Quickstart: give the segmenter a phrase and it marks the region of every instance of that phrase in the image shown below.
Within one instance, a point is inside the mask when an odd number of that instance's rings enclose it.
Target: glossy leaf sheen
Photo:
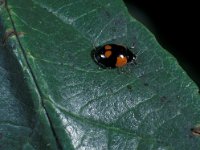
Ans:
[[[0,116],[0,146],[17,149],[97,149],[119,150],[126,149],[135,149],[139,150],[150,149],[200,149],[200,138],[192,135],[190,129],[198,124],[200,111],[198,88],[180,67],[174,58],[159,45],[152,34],[134,19],[130,16],[121,0],[110,1],[106,0],[17,0],[7,0],[7,9],[3,7],[1,13],[6,30],[15,28],[17,32],[22,32],[24,34],[10,37],[7,48],[0,58],[0,80],[5,86],[0,85],[0,111],[5,114]],[[91,58],[90,54],[94,46],[98,47],[107,43],[121,44],[129,47],[135,42],[135,48],[133,52],[137,55],[137,65],[131,64],[119,69],[100,69]],[[8,57],[13,61],[4,61]],[[13,68],[16,73],[12,76]],[[5,63],[11,67],[6,68]],[[18,136],[23,137],[19,141]],[[14,59],[18,63],[13,63]],[[34,137],[29,135],[34,133]]]

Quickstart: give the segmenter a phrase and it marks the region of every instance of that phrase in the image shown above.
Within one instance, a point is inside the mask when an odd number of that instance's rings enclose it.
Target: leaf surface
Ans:
[[[17,73],[27,85],[30,91],[31,103],[30,105],[36,112],[35,116],[39,118],[39,123],[47,125],[43,129],[50,130],[49,134],[36,126],[37,130],[41,130],[41,136],[46,138],[41,142],[43,146],[47,143],[50,148],[55,149],[55,144],[57,149],[107,149],[111,150],[132,149],[192,149],[200,149],[200,138],[192,135],[190,129],[198,124],[200,111],[198,107],[200,103],[199,100],[198,88],[180,67],[174,58],[157,43],[154,36],[144,27],[132,17],[129,14],[124,4],[121,0],[110,1],[110,0],[40,0],[8,0],[7,5],[4,9],[3,21],[6,29],[10,29],[23,34],[18,34],[9,38],[8,42],[10,53],[14,55],[21,67],[22,73]],[[132,51],[137,55],[137,65],[130,64],[123,68],[111,69],[101,69],[94,62],[90,55],[92,50],[96,47],[106,43],[114,43],[131,47],[134,42],[136,48]],[[35,113],[29,112],[25,112],[21,114],[33,115]],[[23,101],[27,98],[22,97],[19,101]],[[34,117],[28,116],[27,120]],[[23,95],[26,95],[23,88]]]

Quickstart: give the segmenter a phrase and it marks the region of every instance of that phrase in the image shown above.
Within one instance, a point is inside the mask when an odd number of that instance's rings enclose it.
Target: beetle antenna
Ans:
[[[140,50],[139,51],[135,53],[136,57],[140,56],[144,51]],[[136,47],[136,42],[133,42],[130,48],[131,49],[135,49]]]

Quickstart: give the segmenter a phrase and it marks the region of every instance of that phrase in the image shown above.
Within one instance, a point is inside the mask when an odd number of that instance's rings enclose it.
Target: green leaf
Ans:
[[[5,91],[10,91],[11,98],[16,107],[5,103],[5,99],[2,93],[0,107],[5,115],[0,115],[0,124],[4,123],[3,117],[8,116],[10,108],[14,112],[20,111],[20,117],[11,118],[7,117],[9,123],[2,127],[4,132],[8,125],[14,128],[6,132],[11,136],[12,140],[8,136],[1,142],[5,148],[22,149],[46,149],[107,149],[111,150],[134,149],[140,150],[149,149],[183,149],[188,150],[200,149],[200,138],[191,134],[191,129],[199,124],[200,109],[198,108],[200,103],[198,89],[195,84],[180,67],[174,58],[159,45],[152,34],[129,14],[124,4],[121,0],[110,1],[106,0],[25,0],[8,0],[6,5],[2,7],[1,14],[6,32],[14,30],[15,35],[11,36],[6,40],[8,52],[4,52],[0,60],[4,60],[0,65],[3,69],[0,73],[4,74],[7,70],[11,75],[13,69],[18,71],[13,77],[5,80],[14,86],[7,86]],[[93,48],[107,43],[118,43],[129,47],[135,42],[134,54],[137,54],[137,65],[131,64],[122,68],[112,69],[101,69],[94,62],[90,55]],[[11,67],[4,69],[5,58],[12,58],[12,62],[5,62]],[[16,133],[24,138],[19,140]],[[35,133],[33,139],[29,133]],[[19,92],[19,98],[14,94]],[[4,81],[5,76],[0,78]],[[4,91],[1,86],[0,92]],[[9,109],[2,110],[8,106]]]
[[[3,49],[1,45],[0,50],[0,108],[0,149],[4,150],[9,149],[9,150],[16,149],[27,149],[25,148],[32,149],[47,149],[48,145],[47,141],[54,141],[54,138],[49,139],[47,136],[51,135],[51,131],[47,124],[48,124],[47,119],[43,118],[44,124],[43,126],[38,119],[42,119],[42,112],[40,118],[36,115],[36,111],[33,106],[33,100],[31,97],[30,92],[27,87],[24,81],[23,76],[18,65],[16,65],[17,62],[13,56],[4,49]],[[46,127],[45,131],[41,131],[40,128]],[[46,135],[42,135],[41,132],[46,133]]]
[[[23,76],[22,70],[18,64],[19,63],[10,51],[9,51],[3,47],[1,42],[0,49],[0,108],[0,149],[4,150],[29,149],[27,150],[36,149],[43,149],[56,148],[55,139],[52,135],[52,132],[48,122],[48,120],[42,107],[39,105],[37,109],[33,104],[35,99],[31,97],[35,95],[30,91],[28,87]],[[2,31],[4,30],[1,24],[1,19],[0,21],[0,28],[1,32],[0,34],[0,38],[3,39]],[[36,111],[40,110],[40,112]]]

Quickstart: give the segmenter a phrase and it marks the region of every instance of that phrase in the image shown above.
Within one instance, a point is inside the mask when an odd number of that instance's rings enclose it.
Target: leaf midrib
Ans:
[[[58,136],[57,136],[51,120],[47,110],[46,110],[43,100],[42,100],[44,96],[41,91],[38,83],[34,73],[32,69],[30,64],[26,55],[26,53],[19,39],[19,36],[17,34],[15,34],[17,42],[18,42],[19,46],[25,61],[27,68],[30,72],[30,78],[32,78],[33,82],[34,85],[36,90],[38,93],[38,95],[39,101],[45,112],[52,132],[54,136],[57,146],[58,149],[63,150],[62,145],[59,140]],[[5,0],[5,7],[11,22],[11,24],[15,33],[18,33],[17,32],[14,21],[12,18],[12,16],[8,7],[8,3],[7,0]]]

